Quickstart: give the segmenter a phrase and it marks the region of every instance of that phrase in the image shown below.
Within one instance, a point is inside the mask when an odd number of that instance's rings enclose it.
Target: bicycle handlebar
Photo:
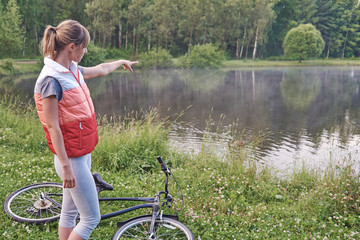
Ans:
[[[161,170],[165,173],[166,177],[165,186],[165,191],[163,192],[161,192],[165,194],[165,199],[168,200],[172,201],[173,198],[172,197],[169,193],[168,190],[168,185],[169,177],[170,175],[173,179],[178,189],[178,194],[182,195],[181,196],[181,198],[183,201],[184,198],[180,187],[174,176],[173,176],[171,171],[166,165],[163,161],[161,157],[159,156],[158,155],[157,159],[161,167]],[[183,208],[184,200],[183,202],[182,200],[181,207],[178,211],[179,213],[182,208]],[[167,203],[165,202],[164,202],[165,204]]]

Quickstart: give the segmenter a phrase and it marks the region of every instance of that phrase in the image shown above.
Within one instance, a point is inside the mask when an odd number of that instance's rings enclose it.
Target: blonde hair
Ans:
[[[41,43],[41,47],[43,51],[43,57],[49,56],[51,59],[55,59],[58,53],[65,48],[68,44],[74,43],[76,46],[80,45],[86,48],[90,40],[90,36],[88,30],[78,22],[74,20],[67,20],[60,23],[57,27],[49,26],[45,29],[44,36]]]

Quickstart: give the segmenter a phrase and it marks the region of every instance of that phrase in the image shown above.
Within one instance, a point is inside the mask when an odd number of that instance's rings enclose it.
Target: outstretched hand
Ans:
[[[128,71],[133,72],[132,65],[136,64],[139,62],[137,61],[125,61],[123,65],[125,71],[126,70],[130,70]]]

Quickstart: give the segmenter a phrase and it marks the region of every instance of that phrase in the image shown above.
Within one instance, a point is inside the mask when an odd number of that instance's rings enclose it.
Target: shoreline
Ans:
[[[354,59],[327,59],[309,60],[305,60],[299,63],[298,61],[285,61],[265,60],[261,60],[242,59],[238,60],[225,60],[220,68],[221,69],[230,69],[247,68],[270,67],[305,67],[332,66],[360,66],[360,60]],[[13,59],[14,65],[13,63],[14,68],[12,72],[11,71],[7,71],[1,68],[1,64],[3,60],[0,60],[0,77],[10,76],[16,74],[25,74],[37,72],[40,72],[41,66],[38,59]],[[177,59],[175,58],[173,59],[174,65],[169,69],[176,69],[181,68],[176,65]],[[105,62],[112,61],[110,60],[106,60]],[[145,68],[139,68],[140,70]]]

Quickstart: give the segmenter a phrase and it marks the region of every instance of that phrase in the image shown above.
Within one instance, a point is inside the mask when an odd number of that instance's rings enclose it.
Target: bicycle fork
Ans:
[[[148,233],[149,237],[149,239],[156,239],[155,233],[155,229],[156,219],[158,218],[159,214],[159,210],[160,194],[158,194],[155,196],[155,200],[153,206],[151,222],[150,228]],[[162,217],[160,215],[160,221]]]

